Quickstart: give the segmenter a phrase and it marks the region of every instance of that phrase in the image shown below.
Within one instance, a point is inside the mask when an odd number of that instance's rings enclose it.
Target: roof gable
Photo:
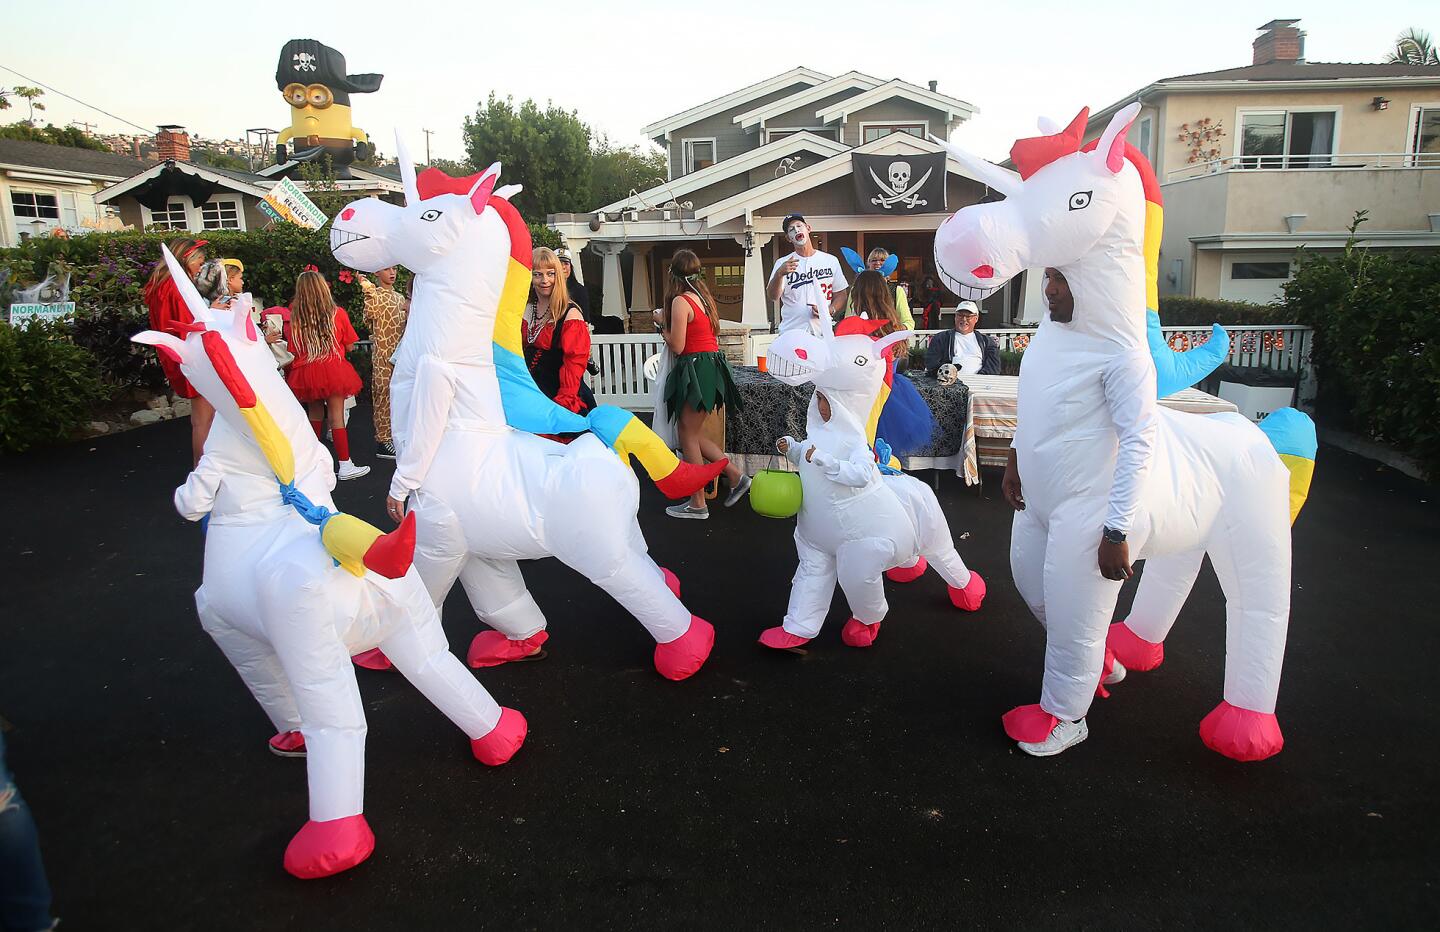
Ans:
[[[893,79],[860,94],[849,98],[817,112],[816,116],[824,123],[843,122],[849,115],[889,99],[899,97],[945,113],[947,122],[957,119],[966,121],[979,110],[966,101],[923,88],[898,79]]]
[[[641,131],[649,138],[655,139],[665,137],[674,130],[730,109],[744,105],[748,102],[798,83],[813,85],[830,80],[830,75],[800,66],[785,72],[675,114],[644,127]]]
[[[812,86],[806,90],[771,102],[736,115],[732,121],[747,130],[763,126],[767,119],[820,101],[837,93],[850,89],[870,90],[883,84],[883,80],[855,71],[850,72]]]

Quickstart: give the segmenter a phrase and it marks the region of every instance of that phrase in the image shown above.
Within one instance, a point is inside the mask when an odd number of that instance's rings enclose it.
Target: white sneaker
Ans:
[[[339,480],[346,480],[358,478],[367,475],[370,471],[370,466],[358,466],[349,460],[344,460],[339,462],[337,476]]]
[[[1040,757],[1054,756],[1083,741],[1088,737],[1088,727],[1084,718],[1076,722],[1059,721],[1047,738],[1040,742],[1017,742],[1020,749],[1030,755]]]
[[[1119,683],[1125,679],[1127,672],[1126,668],[1116,659],[1113,662],[1111,673],[1102,679],[1102,684],[1106,686],[1114,685]]]

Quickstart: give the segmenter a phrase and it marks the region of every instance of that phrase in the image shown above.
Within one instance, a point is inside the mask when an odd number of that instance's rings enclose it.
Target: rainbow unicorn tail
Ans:
[[[1293,524],[1307,498],[1313,475],[1318,445],[1314,423],[1309,417],[1295,408],[1280,408],[1267,416],[1259,425],[1290,472],[1290,515]]]
[[[704,466],[681,462],[650,428],[628,411],[614,406],[602,405],[589,412],[588,419],[590,430],[620,456],[621,460],[627,463],[633,454],[660,491],[668,498],[677,499],[688,497],[706,486],[723,472],[728,464],[727,458]]]

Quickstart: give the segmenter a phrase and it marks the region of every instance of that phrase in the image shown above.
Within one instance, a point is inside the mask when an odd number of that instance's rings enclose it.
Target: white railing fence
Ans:
[[[1332,154],[1295,155],[1289,154],[1234,156],[1186,165],[1167,172],[1165,181],[1170,182],[1237,170],[1256,171],[1338,169],[1385,169],[1440,168],[1440,153],[1336,153]]]

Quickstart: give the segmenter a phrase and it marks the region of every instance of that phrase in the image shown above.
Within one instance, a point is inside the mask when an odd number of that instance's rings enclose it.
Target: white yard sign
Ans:
[[[329,219],[300,188],[287,178],[281,180],[259,204],[261,210],[274,219],[287,221],[311,229],[320,229]]]

